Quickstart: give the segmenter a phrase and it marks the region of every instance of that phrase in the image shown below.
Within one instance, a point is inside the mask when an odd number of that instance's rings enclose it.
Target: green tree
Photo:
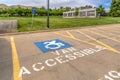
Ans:
[[[75,10],[75,16],[78,16],[79,10],[80,9],[76,7]]]
[[[97,15],[99,15],[99,17],[106,15],[105,14],[105,10],[101,4],[96,10],[97,11]]]
[[[16,13],[15,9],[11,8],[12,9],[7,9],[7,14],[8,12],[9,16],[14,16],[14,14],[16,14]]]
[[[37,15],[41,16],[45,16],[47,14],[47,10],[44,8],[37,8]]]
[[[28,8],[24,10],[25,17],[26,16],[31,16],[32,14],[31,13],[31,9],[28,9]]]
[[[81,6],[80,9],[86,9],[93,8],[93,6],[89,5],[84,5],[86,6]]]
[[[71,9],[71,7],[65,7],[65,11],[70,11]]]
[[[31,13],[32,9],[30,8],[25,8],[21,6],[19,6],[16,8],[17,7],[12,7],[4,9],[0,9],[0,15],[4,16],[7,15],[12,17],[13,16],[31,16],[32,15],[32,11]],[[70,11],[71,9],[71,7],[62,7],[61,5],[61,7],[53,9],[50,9],[50,16],[62,16],[63,14],[63,12]],[[46,16],[47,12],[46,8],[44,7],[40,7],[42,8],[36,8],[37,12],[36,10],[36,16]],[[78,10],[77,9],[77,11],[78,11]]]
[[[109,15],[113,17],[120,17],[120,0],[112,0],[111,7],[110,6],[110,11]]]
[[[7,9],[3,9],[2,12],[2,14],[7,14]]]
[[[16,10],[18,15],[21,16],[22,16],[24,9],[19,6]]]

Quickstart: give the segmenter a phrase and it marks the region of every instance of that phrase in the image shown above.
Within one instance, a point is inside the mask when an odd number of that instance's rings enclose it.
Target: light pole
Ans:
[[[49,0],[47,0],[47,28],[51,27],[49,25]]]

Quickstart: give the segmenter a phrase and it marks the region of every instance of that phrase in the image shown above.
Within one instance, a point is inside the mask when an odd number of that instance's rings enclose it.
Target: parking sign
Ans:
[[[39,42],[35,42],[35,44],[42,52],[47,53],[47,52],[61,49],[67,48],[72,46],[72,45],[63,41],[58,39],[53,39],[55,40],[50,40]]]
[[[36,12],[36,8],[32,8],[32,14],[34,14],[35,16]]]

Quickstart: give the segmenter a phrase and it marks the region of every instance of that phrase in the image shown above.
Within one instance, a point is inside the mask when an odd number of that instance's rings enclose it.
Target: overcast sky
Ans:
[[[53,8],[63,6],[77,7],[87,5],[97,6],[96,7],[102,4],[105,8],[105,9],[109,9],[110,5],[112,0],[50,0],[50,7]],[[44,6],[46,7],[47,3],[47,0],[0,0],[0,4],[15,5],[22,5],[35,6],[39,7]]]

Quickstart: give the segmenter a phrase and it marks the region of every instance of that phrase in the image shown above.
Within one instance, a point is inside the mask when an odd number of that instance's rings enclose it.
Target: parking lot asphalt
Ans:
[[[73,29],[62,29],[58,31],[42,32],[32,33],[26,34],[12,35],[0,36],[0,73],[0,80],[120,80],[120,24],[115,24],[111,25],[104,25],[96,27],[81,28]],[[56,48],[61,46],[65,47],[67,45],[61,44],[59,42],[55,44],[55,40],[57,41],[58,40],[63,41],[68,44],[72,45],[72,46],[60,49],[54,50]],[[44,44],[39,47],[34,43],[42,43],[40,42],[45,42]],[[44,53],[42,50],[43,46],[44,47],[49,50]],[[48,45],[50,44],[54,44],[54,45]],[[51,43],[48,42],[51,40]]]
[[[12,80],[13,78],[13,70],[12,57],[12,51],[10,43],[8,38],[0,38],[0,73],[1,71],[0,76],[0,80],[10,80],[8,79]]]

